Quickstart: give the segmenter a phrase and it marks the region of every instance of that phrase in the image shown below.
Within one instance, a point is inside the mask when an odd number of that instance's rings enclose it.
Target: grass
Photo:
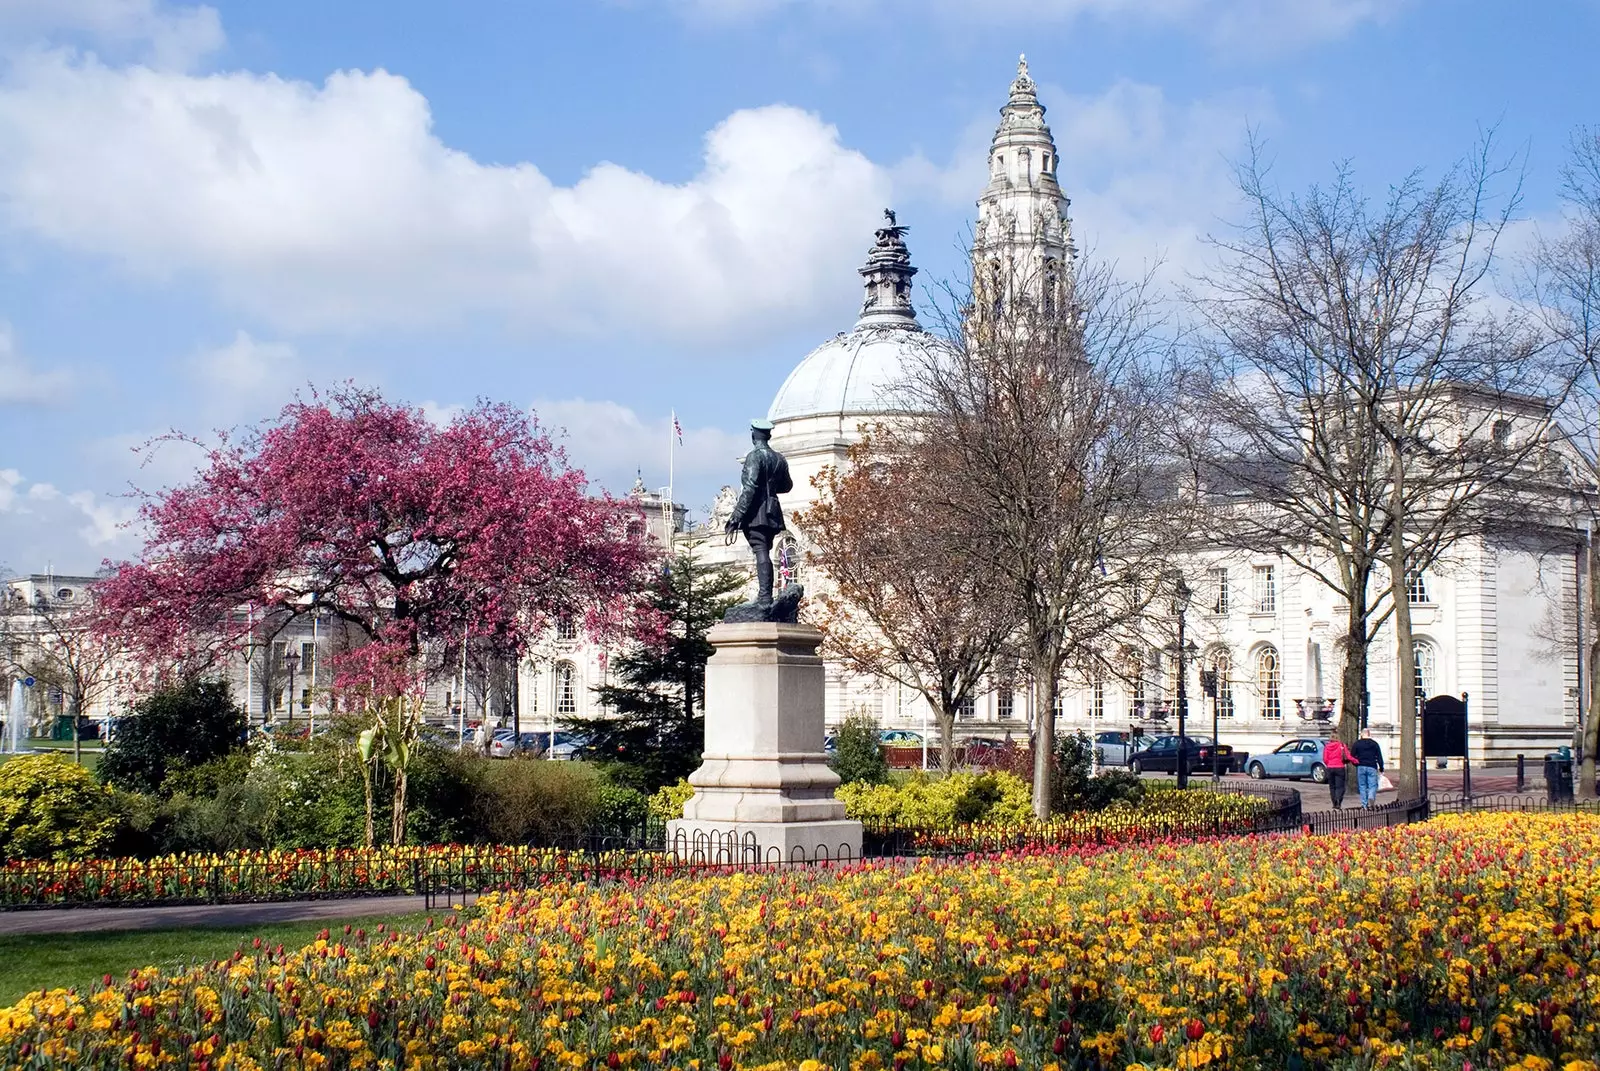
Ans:
[[[29,741],[34,753],[50,752],[58,754],[70,761],[73,757],[71,741],[64,742],[45,739],[34,739]],[[84,742],[81,751],[81,764],[91,772],[95,770],[104,748],[97,742]],[[9,753],[0,753],[0,764],[20,756]]]
[[[414,915],[312,920],[239,927],[21,935],[0,935],[0,1007],[8,1007],[28,993],[40,989],[77,987],[82,990],[98,983],[104,974],[123,976],[132,969],[155,965],[171,972],[191,964],[227,957],[259,935],[263,942],[294,947],[312,942],[324,927],[340,933],[346,923],[372,931],[381,922],[393,928],[418,928],[428,916]]]

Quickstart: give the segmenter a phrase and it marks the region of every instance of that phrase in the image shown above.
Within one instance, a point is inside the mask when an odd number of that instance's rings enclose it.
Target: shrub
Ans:
[[[39,859],[66,860],[88,858],[103,853],[115,840],[119,820],[111,793],[86,770],[63,757],[52,754],[18,756],[0,766],[0,852],[8,859]]]
[[[473,815],[476,839],[488,842],[519,844],[556,840],[589,832],[598,808],[600,777],[586,763],[482,760],[474,781]]]
[[[118,723],[116,731],[97,767],[98,777],[111,787],[153,794],[159,793],[170,775],[185,768],[202,765],[242,746],[246,730],[246,715],[233,701],[229,685],[225,681],[192,679],[142,698]]]
[[[650,816],[659,820],[670,821],[684,817],[684,808],[696,789],[686,780],[681,780],[673,784],[664,786],[658,790],[649,798],[648,807]]]
[[[863,712],[847,716],[835,734],[836,746],[829,764],[845,783],[883,784],[888,781],[888,766],[880,742],[880,732],[877,720]]]
[[[1146,782],[1126,770],[1103,770],[1097,775],[1093,774],[1093,746],[1088,736],[1080,731],[1058,740],[1052,777],[1052,810],[1058,814],[1089,810],[1099,810],[1117,803],[1136,804],[1142,799]]]
[[[918,773],[902,783],[877,785],[855,782],[842,786],[836,794],[845,805],[848,816],[857,820],[884,825],[941,827],[972,823],[1015,824],[1028,821],[1031,815],[1029,786],[1023,780],[1007,773],[957,773],[935,780]]]

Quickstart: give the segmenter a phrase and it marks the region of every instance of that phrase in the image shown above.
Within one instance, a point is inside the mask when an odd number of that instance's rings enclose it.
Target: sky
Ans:
[[[1559,168],[1575,128],[1600,122],[1600,88],[1590,49],[1600,34],[1600,0],[692,0],[244,0],[199,6],[173,0],[0,0],[0,568],[80,573],[139,552],[138,495],[189,479],[203,456],[194,445],[145,446],[173,430],[197,441],[272,418],[296,394],[355,380],[442,418],[482,397],[532,408],[598,490],[667,484],[670,412],[684,428],[673,471],[676,498],[702,514],[747,447],[746,429],[808,350],[852,324],[860,302],[858,274],[884,206],[906,223],[924,303],[940,281],[958,281],[990,136],[1022,52],[1049,113],[1079,245],[1133,273],[1153,265],[1173,293],[1213,263],[1205,240],[1241,218],[1233,174],[1253,130],[1285,191],[1326,179],[1344,161],[1375,198],[1414,170],[1436,179],[1490,128],[1522,181],[1517,239],[1559,224]]]

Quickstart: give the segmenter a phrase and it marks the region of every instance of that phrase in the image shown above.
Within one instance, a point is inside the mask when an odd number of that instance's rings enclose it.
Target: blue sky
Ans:
[[[1200,237],[1238,215],[1229,180],[1251,126],[1267,139],[1279,181],[1300,187],[1347,158],[1375,193],[1414,168],[1436,176],[1490,124],[1526,165],[1522,236],[1558,224],[1557,173],[1572,129],[1600,121],[1600,82],[1591,71],[1600,1],[1559,0],[1520,4],[1434,0],[794,0],[258,0],[198,6],[160,0],[0,0],[0,562],[16,571],[87,569],[138,549],[126,489],[184,479],[197,455],[178,447],[140,456],[131,448],[172,428],[196,435],[271,416],[295,390],[354,378],[441,413],[481,396],[536,408],[598,485],[624,491],[639,468],[651,485],[665,484],[668,411],[675,408],[685,429],[677,496],[698,510],[733,476],[745,428],[807,350],[854,320],[860,264],[882,206],[897,208],[925,281],[956,276],[990,133],[1020,52],[1026,52],[1056,136],[1080,242],[1133,268],[1158,259],[1170,285],[1207,263]]]

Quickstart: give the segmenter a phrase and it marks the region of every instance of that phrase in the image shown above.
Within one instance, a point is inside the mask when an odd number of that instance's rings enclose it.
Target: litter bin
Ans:
[[[1574,789],[1573,762],[1571,758],[1555,753],[1545,755],[1544,768],[1548,801],[1552,803],[1571,802],[1575,797]]]

